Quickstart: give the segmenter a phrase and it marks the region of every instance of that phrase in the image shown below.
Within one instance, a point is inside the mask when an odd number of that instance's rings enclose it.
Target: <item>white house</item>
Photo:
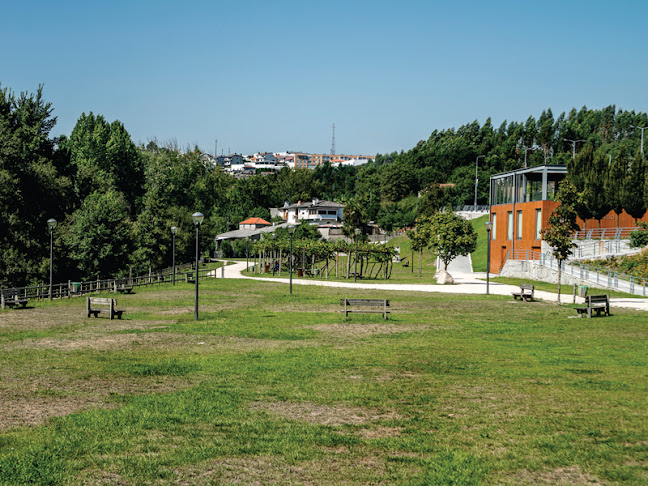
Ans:
[[[343,210],[345,205],[329,201],[321,201],[316,198],[308,202],[300,202],[290,205],[286,203],[283,208],[279,208],[279,212],[284,220],[291,224],[298,224],[305,220],[309,222],[320,224],[334,223],[341,222],[343,218]]]

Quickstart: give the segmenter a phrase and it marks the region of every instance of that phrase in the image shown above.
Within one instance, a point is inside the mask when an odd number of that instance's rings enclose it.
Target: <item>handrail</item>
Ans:
[[[618,240],[623,239],[630,239],[630,233],[636,230],[636,227],[622,227],[616,228],[599,228],[579,230],[573,234],[573,239],[577,240],[606,239]]]
[[[117,292],[120,286],[125,285],[136,287],[142,287],[152,285],[161,285],[173,282],[173,268],[168,268],[158,272],[145,275],[108,279],[101,279],[78,282],[57,283],[52,285],[52,298],[69,298],[73,296],[80,296],[91,293],[106,292]],[[40,300],[49,298],[49,284],[42,283],[35,285],[0,289],[3,293],[9,291],[16,294],[20,298]],[[195,265],[191,263],[176,266],[176,282],[185,282],[189,279],[195,278]],[[212,270],[204,269],[199,269],[199,280],[206,278]],[[187,270],[191,270],[189,278]]]
[[[562,264],[562,273],[573,276],[596,285],[602,286],[636,295],[647,296],[646,286],[648,283],[648,279],[610,271],[602,270],[591,266],[565,260]],[[558,269],[559,262],[551,253],[547,254],[531,250],[508,250],[506,256],[507,260],[527,261],[553,269]]]

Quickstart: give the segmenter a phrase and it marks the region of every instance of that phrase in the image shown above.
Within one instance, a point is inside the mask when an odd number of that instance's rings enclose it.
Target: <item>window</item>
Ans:
[[[522,239],[522,223],[523,215],[521,210],[517,210],[517,239],[520,240]]]
[[[492,240],[496,240],[497,217],[497,216],[496,212],[491,215],[492,226],[491,237]]]
[[[535,239],[539,241],[542,237],[541,233],[542,225],[542,211],[540,208],[536,209],[535,224]]]
[[[507,214],[507,239],[509,240],[513,240],[513,224],[514,222],[513,217],[513,213],[514,212],[510,211]]]

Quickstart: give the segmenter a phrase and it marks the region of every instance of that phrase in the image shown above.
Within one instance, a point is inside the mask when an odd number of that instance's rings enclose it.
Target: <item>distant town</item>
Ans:
[[[251,175],[259,173],[273,173],[285,167],[292,169],[302,168],[307,169],[313,169],[328,162],[334,167],[341,166],[359,166],[374,160],[375,156],[359,155],[313,154],[301,152],[260,152],[252,155],[232,154],[216,156],[216,158],[210,157],[212,164],[219,167],[225,171],[237,175]]]

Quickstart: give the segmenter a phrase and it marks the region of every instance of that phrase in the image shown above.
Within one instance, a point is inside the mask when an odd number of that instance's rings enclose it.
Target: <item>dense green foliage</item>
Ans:
[[[194,228],[190,215],[197,210],[206,215],[201,230],[201,253],[212,249],[214,235],[236,228],[239,222],[252,216],[270,220],[269,208],[316,198],[348,204],[346,234],[358,227],[366,234],[367,221],[374,221],[388,231],[412,227],[417,217],[432,215],[439,207],[473,203],[476,159],[478,163],[478,204],[487,204],[488,178],[496,172],[546,163],[570,163],[574,175],[573,182],[582,197],[577,211],[599,217],[608,209],[624,207],[635,217],[645,211],[647,194],[645,160],[639,151],[640,131],[632,127],[647,125],[647,114],[617,110],[613,105],[602,110],[573,110],[556,118],[548,109],[537,119],[530,117],[523,123],[505,122],[495,129],[489,119],[482,125],[476,122],[454,129],[436,131],[407,152],[377,155],[374,162],[358,167],[332,167],[327,163],[312,171],[283,169],[276,174],[239,179],[212,169],[203,153],[196,147],[182,153],[172,146],[160,146],[154,142],[137,147],[120,121],[109,122],[100,115],[82,114],[69,137],[51,138],[50,133],[57,120],[41,93],[16,95],[2,87],[0,95],[0,287],[22,285],[48,279],[49,241],[46,220],[54,216],[60,223],[54,233],[54,274],[57,281],[104,277],[168,266],[171,262],[170,226],[178,226],[176,261],[190,261],[193,257]],[[576,157],[572,162],[573,144],[568,140],[579,140]],[[439,183],[454,184],[441,190]]]

